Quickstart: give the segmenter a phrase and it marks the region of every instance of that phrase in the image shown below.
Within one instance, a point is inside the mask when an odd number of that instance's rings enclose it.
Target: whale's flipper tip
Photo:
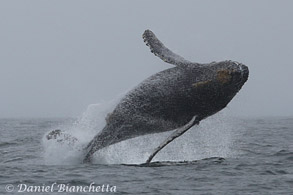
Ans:
[[[164,45],[155,35],[152,31],[147,29],[143,34],[142,36],[144,41],[146,44],[150,49],[152,53],[157,56],[164,61],[168,63],[173,64],[177,66],[184,66],[192,63],[186,60],[182,57],[174,53],[166,47]]]

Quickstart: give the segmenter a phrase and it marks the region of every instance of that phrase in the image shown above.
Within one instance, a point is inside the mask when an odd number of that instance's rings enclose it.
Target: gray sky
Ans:
[[[197,62],[209,62],[230,59],[245,63],[250,69],[250,78],[241,91],[229,105],[227,112],[238,115],[257,116],[293,115],[293,92],[292,88],[293,62],[293,21],[293,1],[288,0],[276,1],[263,0],[227,1],[169,1],[135,1],[101,1],[49,0],[45,1],[33,0],[20,1],[2,0],[0,4],[0,111],[0,117],[44,117],[77,116],[81,115],[88,105],[109,100],[130,89],[149,76],[161,70],[172,67],[153,55],[143,42],[141,36],[145,29],[150,29],[171,49],[189,60]]]

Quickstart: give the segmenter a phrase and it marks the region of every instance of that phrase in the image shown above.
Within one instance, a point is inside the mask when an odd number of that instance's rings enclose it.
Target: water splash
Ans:
[[[153,161],[189,161],[202,159],[212,157],[229,157],[234,155],[233,145],[235,138],[235,133],[233,123],[224,111],[204,120],[198,125],[189,130],[183,135],[171,143],[154,157]],[[48,164],[78,164],[82,162],[83,158],[83,149],[99,131],[101,131],[105,125],[105,118],[109,112],[113,110],[118,100],[113,101],[89,105],[87,109],[80,118],[70,125],[64,125],[58,128],[79,140],[73,146],[69,144],[59,143],[54,140],[47,140],[44,135],[43,144],[45,150],[44,155],[45,162]],[[153,150],[165,139],[172,133],[170,132],[161,133],[143,136],[121,142],[102,149],[96,152],[94,156],[93,163],[102,164],[137,164],[144,163]]]
[[[199,125],[194,127],[168,145],[154,157],[153,161],[190,161],[213,157],[221,157],[225,158],[234,156],[235,152],[233,148],[234,144],[234,140],[236,140],[236,136],[233,125],[230,120],[232,120],[223,112],[202,121]],[[96,152],[94,163],[121,164],[121,163],[130,164],[139,164],[145,162],[153,150],[155,148],[172,133],[170,132],[164,132],[166,133],[161,133],[143,136],[115,144]]]
[[[83,113],[81,117],[72,124],[64,124],[56,128],[61,129],[62,133],[61,138],[62,139],[66,136],[72,137],[73,139],[77,139],[78,141],[73,143],[69,141],[58,141],[58,139],[53,139],[47,140],[46,136],[51,130],[45,134],[42,140],[43,145],[44,149],[44,159],[46,164],[78,164],[82,162],[84,154],[83,149],[99,131],[101,131],[105,125],[105,118],[107,114],[114,108],[116,101],[113,101],[96,104],[92,104],[88,106],[87,110]]]

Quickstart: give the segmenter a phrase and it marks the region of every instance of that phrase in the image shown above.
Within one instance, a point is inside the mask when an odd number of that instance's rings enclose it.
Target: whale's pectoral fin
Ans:
[[[162,149],[168,144],[178,137],[185,133],[186,131],[196,124],[200,123],[199,122],[199,120],[197,120],[197,116],[194,116],[191,120],[190,122],[189,122],[185,125],[177,129],[163,142],[157,147],[149,157],[146,162],[146,163],[150,163],[151,161],[158,152]]]
[[[163,43],[159,40],[158,39],[153,32],[149,30],[145,30],[145,31],[142,36],[146,45],[150,47],[151,52],[153,53],[164,61],[168,63],[173,64],[179,66],[184,66],[190,64],[194,64],[186,60],[182,57],[174,53],[166,47],[165,47]]]

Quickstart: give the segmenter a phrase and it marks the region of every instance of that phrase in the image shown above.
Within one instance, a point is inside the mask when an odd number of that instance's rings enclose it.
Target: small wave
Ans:
[[[277,152],[272,155],[274,157],[284,157],[283,161],[284,160],[293,161],[293,152],[288,150],[281,150]]]
[[[0,147],[4,147],[8,146],[17,145],[17,143],[15,142],[1,142],[0,145]]]
[[[17,158],[10,159],[3,162],[4,163],[8,163],[18,161],[20,161],[24,159],[20,157],[15,157]]]
[[[292,156],[293,156],[293,152],[291,151],[285,150],[281,150],[272,155],[275,156],[289,156],[287,155]]]
[[[293,156],[290,156],[286,158],[286,160],[293,161]]]
[[[264,170],[263,172],[262,170],[260,174],[263,175],[284,175],[288,174],[288,172],[284,170]]]

